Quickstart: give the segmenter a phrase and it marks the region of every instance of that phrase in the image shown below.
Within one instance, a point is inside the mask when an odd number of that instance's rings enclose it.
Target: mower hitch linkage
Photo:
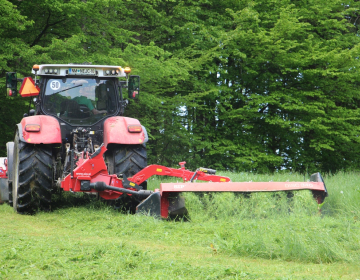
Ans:
[[[61,181],[61,188],[66,191],[79,192],[97,192],[100,196],[106,200],[115,200],[119,198],[124,194],[130,196],[134,196],[141,201],[136,208],[136,213],[144,213],[150,215],[166,218],[177,216],[183,216],[187,214],[184,198],[179,195],[183,192],[249,192],[290,191],[307,189],[312,191],[314,197],[320,205],[328,194],[323,180],[319,172],[312,175],[309,182],[230,182],[230,178],[222,176],[215,175],[215,170],[203,168],[199,168],[194,172],[185,169],[185,162],[179,162],[181,168],[177,169],[167,167],[159,165],[149,165],[131,177],[118,178],[116,174],[109,175],[103,156],[107,149],[102,145],[97,151],[85,159],[81,157],[76,163],[77,167],[72,170],[70,174]],[[161,183],[159,188],[154,191],[142,190],[140,185],[153,175],[178,177],[184,180],[180,183]],[[208,181],[208,183],[194,183],[193,179]]]
[[[101,181],[97,181],[99,182],[91,183],[89,184],[89,188],[99,192],[107,190],[110,190],[114,191],[119,192],[119,188],[107,185],[103,182]],[[121,191],[122,193],[131,194],[139,197],[139,199],[144,199],[150,196],[153,192],[154,191],[147,190],[143,190],[135,191],[128,189],[123,188]]]

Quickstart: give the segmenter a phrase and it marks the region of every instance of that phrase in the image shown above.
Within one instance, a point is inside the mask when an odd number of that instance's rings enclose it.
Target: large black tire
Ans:
[[[8,187],[9,197],[8,204],[12,207],[13,207],[13,203],[12,188],[12,180],[13,172],[12,174],[13,162],[13,156],[14,142],[7,142],[6,144],[7,150],[7,154],[8,170],[7,174],[8,178]]]
[[[146,148],[145,144],[141,145],[114,145],[109,148],[106,154],[106,161],[108,165],[108,170],[109,174],[125,175],[127,178],[131,177],[141,170],[147,166],[147,155]],[[118,200],[114,201],[108,201],[108,203],[116,208],[134,213],[135,213],[135,209],[139,202],[135,197],[131,197],[127,195],[122,195]],[[147,190],[147,182],[145,182],[140,185],[143,189]]]
[[[145,144],[141,145],[116,145],[110,148],[108,156],[108,162],[109,174],[118,174],[116,175],[122,174],[127,177],[131,177],[141,170],[147,166],[147,155],[146,148]]]
[[[50,145],[37,145],[25,143],[20,141],[18,131],[15,136],[14,147],[13,176],[12,180],[13,188],[12,192],[13,200],[13,207],[15,211],[21,214],[34,214],[39,209],[46,210],[50,210],[51,197],[52,191],[52,150]]]

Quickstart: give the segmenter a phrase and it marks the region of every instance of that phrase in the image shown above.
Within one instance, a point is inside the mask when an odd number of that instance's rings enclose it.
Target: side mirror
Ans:
[[[7,72],[6,75],[6,86],[8,90],[9,88],[8,95],[11,96],[16,96],[17,94],[17,73],[15,72]]]
[[[140,90],[140,76],[135,76],[133,75],[129,77],[128,86],[128,97],[131,99],[135,99],[138,97]]]

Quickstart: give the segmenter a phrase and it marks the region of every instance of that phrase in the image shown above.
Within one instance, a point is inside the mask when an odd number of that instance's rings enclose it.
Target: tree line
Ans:
[[[29,105],[29,101],[20,97],[10,98],[5,95],[5,72],[14,71],[29,77],[32,64],[89,62],[96,64],[131,66],[132,74],[141,75],[141,95],[139,100],[131,101],[126,110],[126,116],[138,118],[149,132],[148,163],[176,166],[178,162],[186,160],[188,168],[209,167],[222,170],[260,172],[273,172],[284,169],[303,173],[315,171],[333,172],[360,168],[359,67],[360,39],[358,31],[360,11],[360,1],[318,0],[299,1],[281,0],[250,1],[246,0],[86,0],[36,0],[32,1],[0,0],[0,91],[0,122],[3,132],[0,141],[0,152],[3,157],[6,153],[5,143],[13,140],[14,128]]]

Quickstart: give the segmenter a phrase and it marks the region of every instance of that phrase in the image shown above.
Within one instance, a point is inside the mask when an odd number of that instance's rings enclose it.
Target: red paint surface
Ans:
[[[104,143],[106,147],[109,144],[142,144],[145,139],[145,134],[143,130],[139,133],[131,133],[127,130],[129,125],[140,125],[140,122],[136,119],[124,117],[117,116],[115,117],[111,117],[107,119],[104,123]]]
[[[0,169],[0,178],[7,178],[6,172],[7,170],[2,168],[1,166]]]
[[[110,186],[117,187],[119,188],[119,191],[106,190],[98,193],[103,198],[109,200],[115,199],[122,195],[121,188],[123,188],[122,181],[115,175],[109,175],[107,169],[103,156],[106,150],[105,146],[102,146],[101,151],[97,155],[92,158],[87,157],[87,159],[80,158],[77,163],[77,167],[73,171],[73,178],[71,178],[71,174],[65,177],[65,178],[61,183],[61,187],[64,191],[81,192],[81,181],[86,180],[90,181],[90,183],[101,181]],[[92,190],[89,192],[96,192],[98,191]],[[135,190],[137,189],[129,188],[131,190]]]
[[[7,167],[7,158],[5,157],[0,157],[0,178],[7,178],[7,174],[6,173],[8,168]]]
[[[22,132],[21,132],[25,142],[33,144],[46,144],[61,143],[61,134],[60,127],[59,123],[57,119],[53,117],[44,115],[39,115],[37,116],[31,116],[23,118],[21,122],[22,128]],[[29,124],[40,124],[40,132],[29,132],[25,131],[25,127]]]
[[[130,178],[127,178],[131,181],[139,185],[150,177],[155,175],[164,176],[168,176],[182,178],[184,182],[186,181],[190,181],[195,172],[187,170],[183,167],[179,169],[171,168],[159,165],[149,165]],[[200,171],[197,171],[196,181],[197,180],[216,182],[229,182],[230,178],[223,176],[214,175],[210,175]]]
[[[324,183],[320,182],[232,182],[220,183],[211,182],[207,183],[160,183],[160,190],[161,194],[165,193],[174,192],[266,192],[283,191],[302,190],[306,189],[308,190],[325,191]]]

